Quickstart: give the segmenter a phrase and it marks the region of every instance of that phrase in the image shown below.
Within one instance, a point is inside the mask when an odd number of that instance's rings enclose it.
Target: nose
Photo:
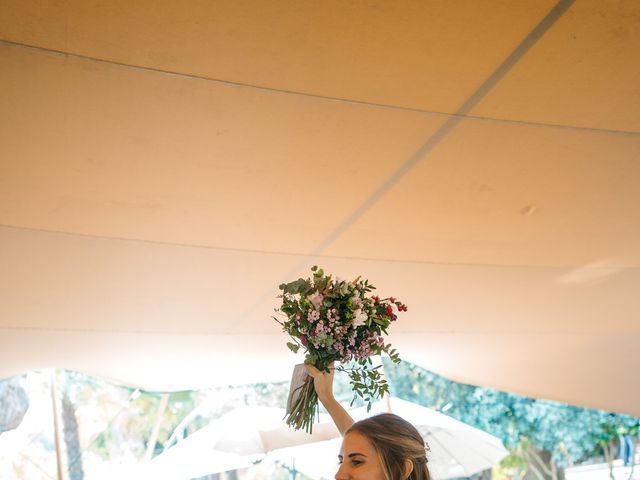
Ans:
[[[344,462],[339,465],[338,471],[336,473],[334,478],[337,480],[346,480],[349,478],[347,473],[346,470],[347,470],[345,466],[347,462]]]

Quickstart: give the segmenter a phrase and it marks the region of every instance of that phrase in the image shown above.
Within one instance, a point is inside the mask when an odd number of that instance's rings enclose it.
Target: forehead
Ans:
[[[353,453],[358,453],[369,456],[375,456],[377,453],[372,443],[363,435],[357,432],[349,432],[343,439],[340,454],[344,457],[346,457]]]

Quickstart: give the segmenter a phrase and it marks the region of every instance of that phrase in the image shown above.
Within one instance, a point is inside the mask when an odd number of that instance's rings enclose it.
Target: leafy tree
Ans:
[[[523,477],[557,480],[563,478],[563,468],[585,461],[602,457],[611,464],[618,435],[624,433],[637,436],[640,419],[634,417],[578,407],[545,400],[538,400],[491,389],[454,382],[406,362],[397,365],[385,360],[385,368],[390,379],[392,395],[434,408],[463,422],[483,430],[501,439],[512,454],[503,464],[521,470]]]
[[[20,377],[14,377],[4,380],[0,380],[0,433],[17,428],[24,417],[29,406],[29,400],[27,394],[20,384]]]

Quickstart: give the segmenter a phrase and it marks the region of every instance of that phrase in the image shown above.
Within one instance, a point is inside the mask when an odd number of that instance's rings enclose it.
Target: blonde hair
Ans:
[[[421,435],[414,426],[397,415],[389,413],[382,413],[355,423],[344,433],[356,432],[367,438],[373,445],[379,456],[386,480],[403,480],[405,471],[405,461],[409,460],[413,465],[413,469],[407,480],[430,480],[430,474],[427,465],[426,453],[428,449]]]

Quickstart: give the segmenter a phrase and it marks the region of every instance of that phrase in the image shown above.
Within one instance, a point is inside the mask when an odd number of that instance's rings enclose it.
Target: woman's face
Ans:
[[[344,437],[340,453],[338,457],[340,465],[335,477],[336,480],[385,480],[385,476],[379,456],[377,452],[369,440],[364,436],[354,431],[349,433]]]

